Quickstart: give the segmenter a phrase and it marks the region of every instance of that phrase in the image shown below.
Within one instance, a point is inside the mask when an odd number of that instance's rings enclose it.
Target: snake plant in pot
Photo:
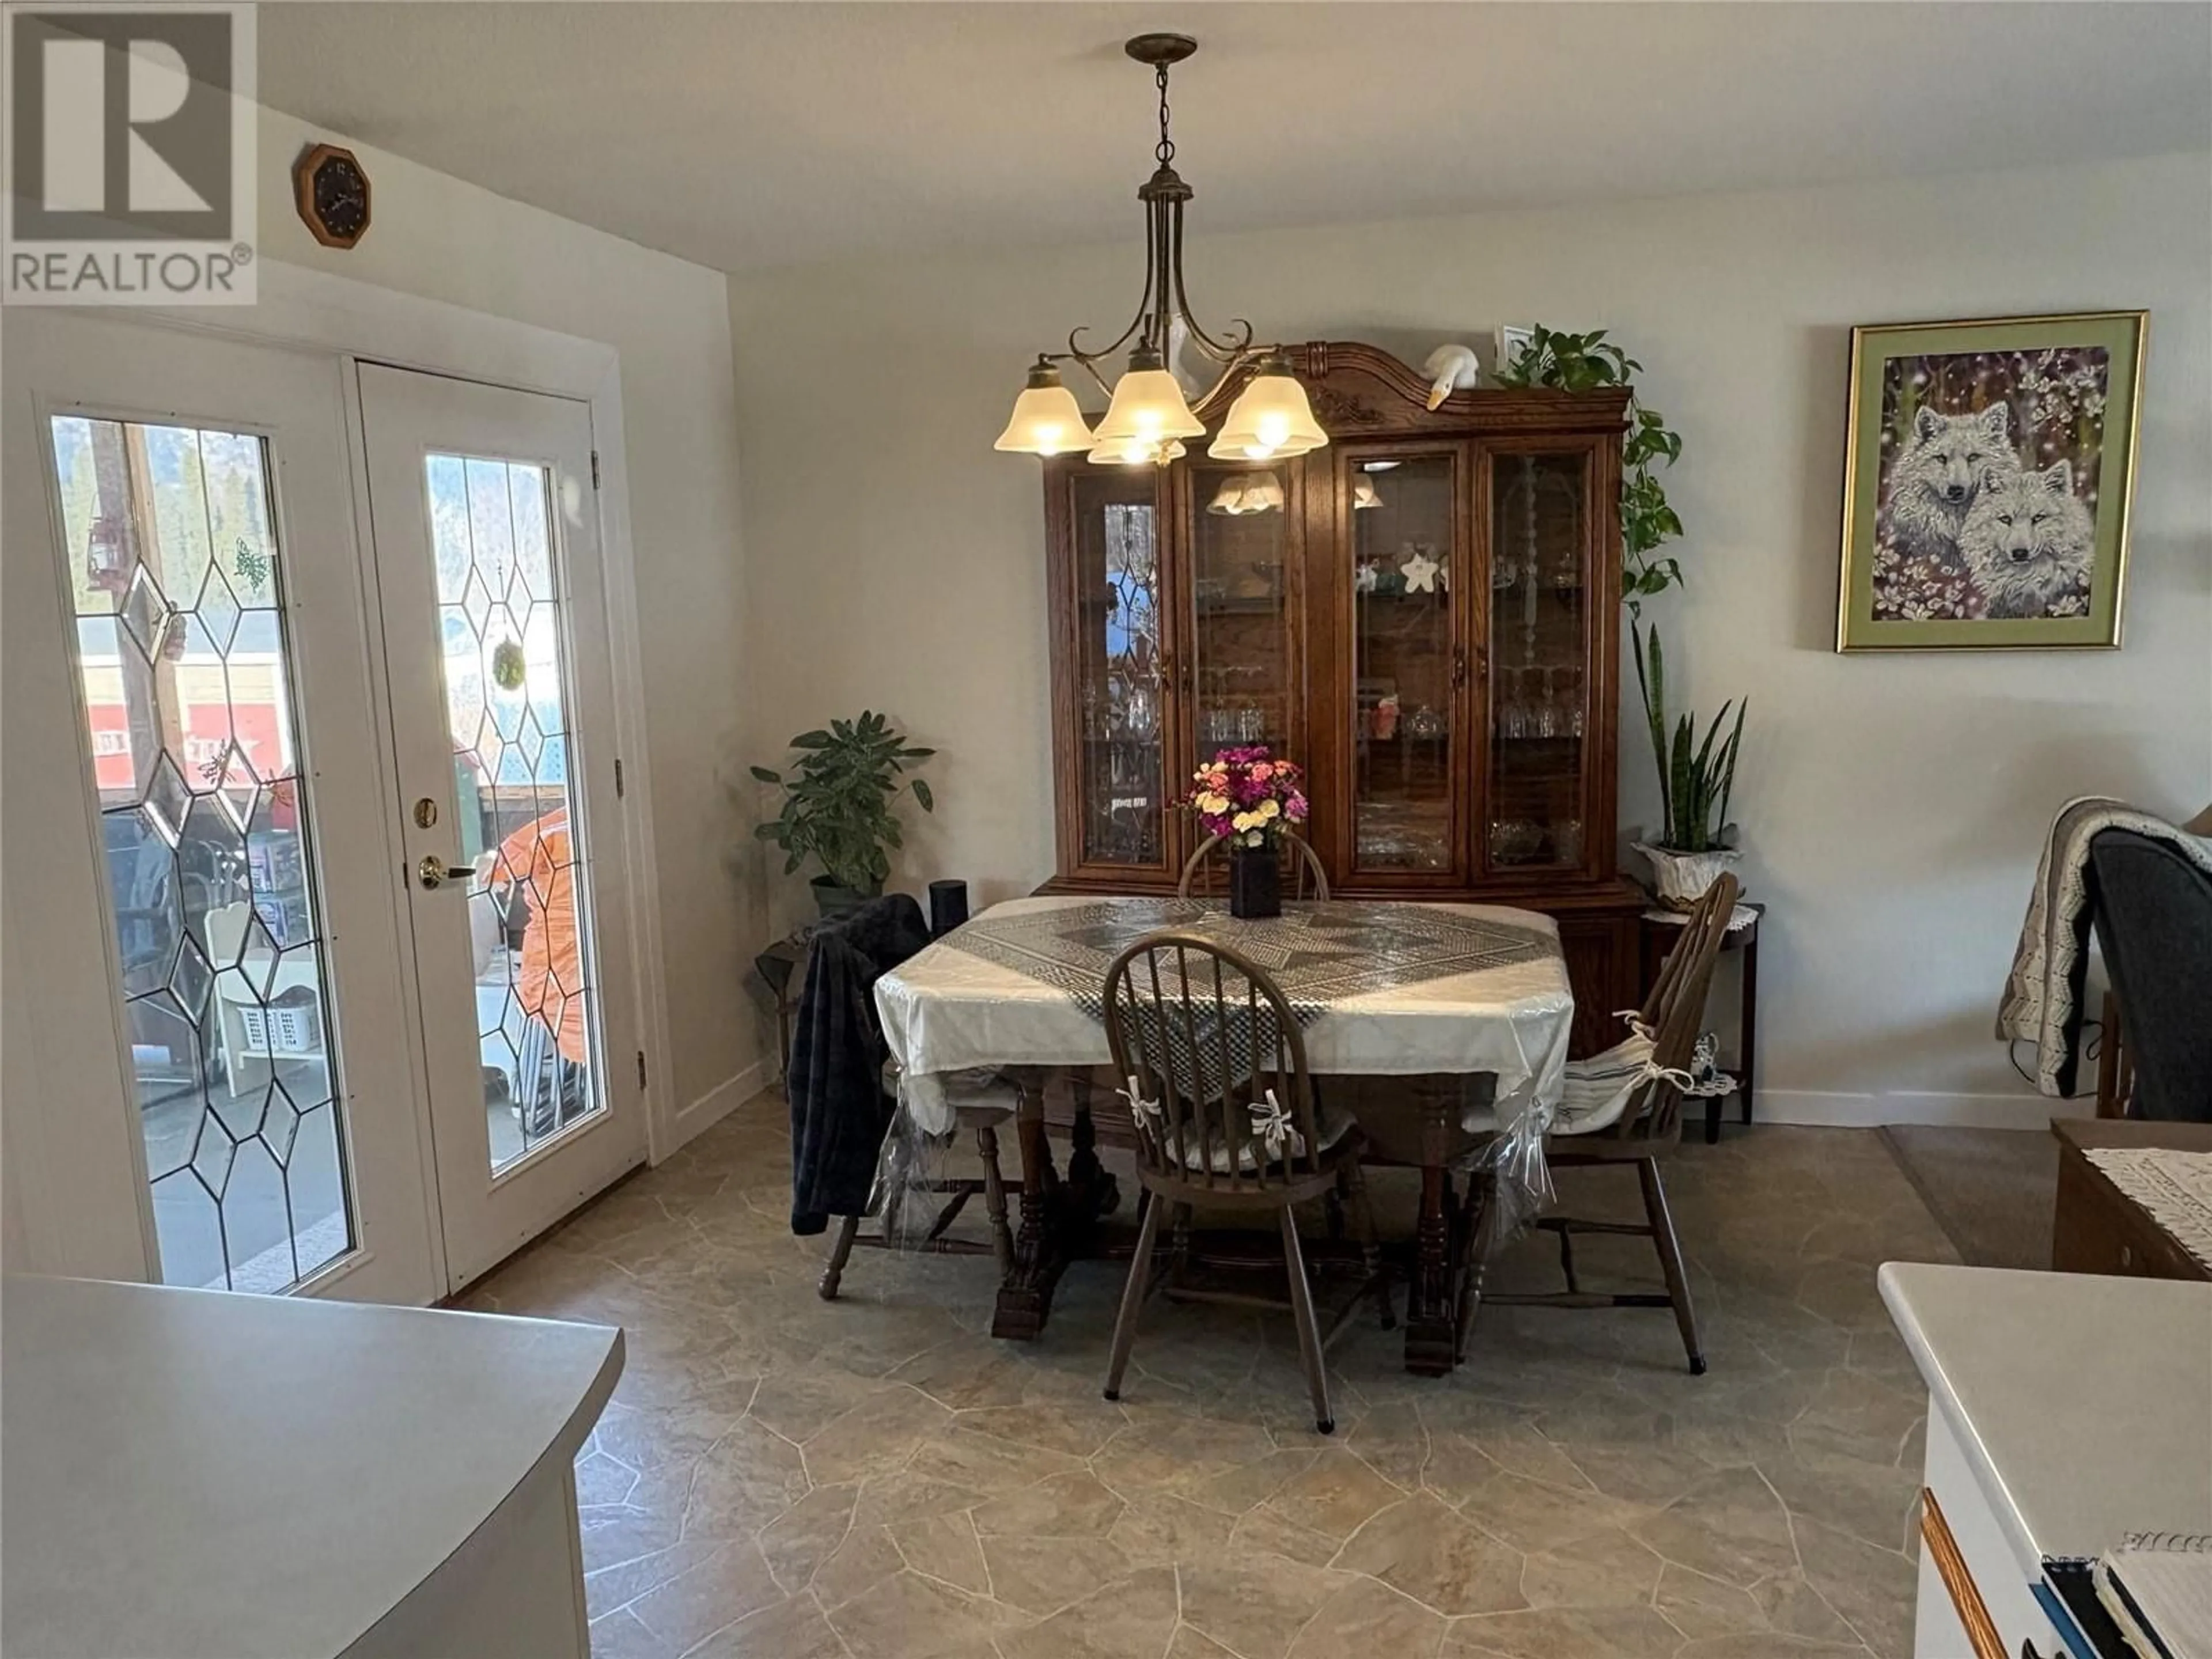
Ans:
[[[1671,908],[1689,910],[1717,878],[1741,857],[1728,817],[1747,699],[1726,702],[1698,740],[1695,715],[1684,712],[1669,732],[1666,709],[1663,651],[1656,629],[1650,632],[1648,653],[1644,629],[1631,623],[1633,655],[1661,787],[1663,826],[1655,843],[1633,843],[1651,863],[1659,902]]]
[[[933,811],[933,799],[925,781],[903,776],[908,763],[929,758],[934,750],[909,745],[881,714],[866,711],[855,720],[833,720],[828,727],[803,732],[789,741],[799,757],[785,772],[757,765],[750,768],[753,778],[783,790],[780,815],[757,826],[756,837],[773,842],[787,854],[786,874],[795,873],[810,856],[820,862],[823,872],[811,878],[818,908],[824,917],[839,914],[879,893],[889,870],[889,852],[902,844],[902,825],[891,805],[908,790],[924,811]]]

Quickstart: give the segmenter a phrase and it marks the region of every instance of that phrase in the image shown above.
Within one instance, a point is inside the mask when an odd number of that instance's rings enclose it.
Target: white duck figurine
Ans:
[[[1454,343],[1440,345],[1429,355],[1424,364],[1424,372],[1432,382],[1426,405],[1433,411],[1454,392],[1474,389],[1479,385],[1480,368],[1474,350],[1464,344]]]

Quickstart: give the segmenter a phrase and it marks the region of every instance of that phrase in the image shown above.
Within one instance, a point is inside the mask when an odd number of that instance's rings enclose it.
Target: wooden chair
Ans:
[[[842,1216],[817,1285],[817,1295],[825,1301],[837,1299],[843,1273],[855,1245],[932,1254],[994,1255],[1002,1278],[1012,1269],[1014,1247],[1006,1197],[1021,1194],[1022,1183],[1005,1181],[999,1159],[998,1129],[1014,1116],[1019,1095],[1010,1082],[979,1079],[949,1084],[956,1129],[973,1133],[982,1167],[981,1177],[923,1177],[915,1175],[908,1162],[911,1151],[896,1128],[887,1139],[869,1211],[881,1217],[878,1231],[863,1237],[860,1215]],[[988,1243],[945,1237],[970,1199],[981,1194],[992,1237]],[[902,1226],[903,1205],[916,1192],[947,1199],[919,1238],[910,1236]],[[895,1067],[886,1066],[886,1093],[896,1097]]]
[[[1589,1103],[1607,1092],[1595,1080],[1625,1056],[1641,1057],[1641,1042],[1634,1037],[1603,1054],[1570,1066],[1569,1097],[1546,1140],[1546,1161],[1553,1168],[1632,1164],[1638,1176],[1646,1218],[1641,1224],[1546,1215],[1534,1224],[1559,1236],[1560,1263],[1568,1286],[1563,1292],[1482,1294],[1472,1273],[1459,1316],[1462,1349],[1477,1303],[1577,1308],[1668,1306],[1674,1311],[1692,1375],[1706,1371],[1679,1243],[1661,1180],[1657,1160],[1679,1144],[1686,1081],[1691,1078],[1712,970],[1741,890],[1736,877],[1723,874],[1698,902],[1638,1017],[1637,1026],[1652,1036],[1649,1063],[1614,1115],[1610,1109],[1576,1121],[1577,1094]],[[1577,1233],[1643,1235],[1653,1240],[1667,1285],[1667,1294],[1595,1292],[1583,1289],[1573,1257],[1572,1239]],[[1487,1188],[1479,1181],[1471,1184],[1470,1201]]]
[[[1224,836],[1212,836],[1201,843],[1187,861],[1179,881],[1177,895],[1180,898],[1218,898],[1226,893],[1226,868],[1230,855]],[[1309,842],[1285,830],[1279,837],[1285,845],[1282,855],[1286,864],[1285,896],[1296,900],[1327,901],[1330,896],[1328,880],[1319,856]]]
[[[1118,1400],[1141,1307],[1163,1281],[1154,1267],[1163,1210],[1174,1210],[1176,1237],[1170,1256],[1171,1293],[1185,1299],[1281,1309],[1285,1303],[1182,1285],[1192,1208],[1277,1214],[1295,1322],[1318,1431],[1334,1431],[1322,1352],[1369,1293],[1378,1293],[1389,1324],[1389,1294],[1358,1161],[1361,1140],[1348,1119],[1322,1111],[1308,1071],[1302,1033],[1283,993],[1264,969],[1230,947],[1192,933],[1164,933],[1138,941],[1114,960],[1104,980],[1106,1020],[1114,1063],[1130,1099],[1144,1201],[1139,1237],[1116,1321],[1104,1397]],[[1336,1193],[1341,1185],[1359,1233],[1367,1278],[1325,1336],[1320,1330],[1294,1213],[1297,1204]]]

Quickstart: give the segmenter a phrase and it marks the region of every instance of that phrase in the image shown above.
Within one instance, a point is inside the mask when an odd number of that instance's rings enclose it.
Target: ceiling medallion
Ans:
[[[1183,208],[1194,193],[1171,166],[1176,149],[1170,134],[1169,70],[1198,49],[1194,38],[1176,33],[1146,33],[1128,40],[1124,49],[1133,60],[1154,67],[1159,97],[1159,137],[1155,149],[1156,170],[1137,193],[1146,211],[1147,259],[1144,292],[1133,322],[1114,341],[1093,351],[1080,347],[1081,327],[1071,332],[1066,352],[1040,354],[995,448],[1048,457],[1083,449],[1099,464],[1163,465],[1187,453],[1182,440],[1205,435],[1205,415],[1243,371],[1252,368],[1206,452],[1213,459],[1267,460],[1297,456],[1328,444],[1282,345],[1254,345],[1250,323],[1234,319],[1231,337],[1218,338],[1201,327],[1191,313],[1183,280]],[[1194,402],[1187,399],[1168,364],[1185,339],[1219,368],[1212,386]],[[1093,431],[1060,377],[1060,364],[1075,364],[1110,398],[1107,413]],[[1110,385],[1099,366],[1127,348],[1127,369]]]

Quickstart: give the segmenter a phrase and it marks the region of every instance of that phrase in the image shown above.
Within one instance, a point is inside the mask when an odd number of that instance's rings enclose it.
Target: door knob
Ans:
[[[468,865],[449,866],[436,855],[425,855],[417,864],[417,874],[420,884],[424,889],[436,889],[450,881],[458,881],[465,885],[472,872]]]

